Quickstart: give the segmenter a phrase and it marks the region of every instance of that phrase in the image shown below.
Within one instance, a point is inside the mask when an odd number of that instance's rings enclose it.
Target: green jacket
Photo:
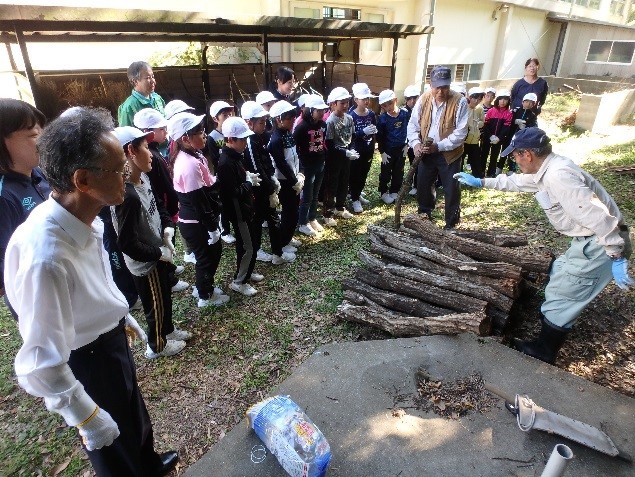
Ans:
[[[149,98],[146,98],[133,89],[131,95],[118,107],[118,126],[134,126],[133,121],[134,115],[140,110],[146,108],[152,108],[165,115],[164,111],[165,103],[162,97],[156,93],[152,93]]]

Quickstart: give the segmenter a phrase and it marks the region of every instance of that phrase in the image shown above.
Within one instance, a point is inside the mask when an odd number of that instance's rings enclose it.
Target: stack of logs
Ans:
[[[371,253],[360,251],[359,256],[364,266],[356,271],[354,277],[343,281],[344,301],[338,308],[338,316],[342,319],[371,325],[384,330],[395,336],[414,336],[434,334],[452,334],[468,331],[481,335],[501,333],[507,322],[516,299],[520,296],[525,278],[529,276],[537,277],[547,273],[553,257],[546,253],[510,248],[526,244],[526,238],[511,234],[458,230],[444,231],[419,214],[406,217],[399,233],[376,225],[368,227]]]

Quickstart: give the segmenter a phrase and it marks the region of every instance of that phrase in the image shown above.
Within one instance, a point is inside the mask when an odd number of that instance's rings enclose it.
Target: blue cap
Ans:
[[[432,70],[430,76],[430,84],[432,88],[444,87],[445,86],[450,86],[451,82],[451,70],[446,66],[435,66]]]
[[[530,127],[519,130],[517,133],[515,133],[509,145],[501,154],[502,158],[511,154],[516,149],[523,149],[540,148],[550,143],[550,139],[543,130],[537,127]]]

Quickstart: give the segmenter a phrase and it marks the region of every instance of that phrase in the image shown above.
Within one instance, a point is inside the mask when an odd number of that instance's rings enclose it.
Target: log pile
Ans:
[[[358,252],[363,266],[355,272],[354,277],[343,281],[344,301],[338,308],[338,315],[341,319],[372,325],[397,336],[412,336],[436,334],[453,334],[468,331],[481,335],[501,333],[506,325],[515,302],[521,294],[526,276],[547,273],[553,257],[548,254],[512,248],[527,244],[526,238],[503,231],[495,232],[458,230],[448,231],[440,229],[430,221],[420,215],[408,215],[398,232],[377,226],[369,226],[370,250]]]

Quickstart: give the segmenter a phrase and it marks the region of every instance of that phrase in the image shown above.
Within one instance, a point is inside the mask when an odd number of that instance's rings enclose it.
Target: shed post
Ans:
[[[36,80],[34,72],[31,65],[26,44],[22,30],[16,28],[15,32],[18,44],[23,58],[25,69],[26,74],[30,85],[33,96],[34,101],[37,108],[41,109],[41,104],[39,90]]]

